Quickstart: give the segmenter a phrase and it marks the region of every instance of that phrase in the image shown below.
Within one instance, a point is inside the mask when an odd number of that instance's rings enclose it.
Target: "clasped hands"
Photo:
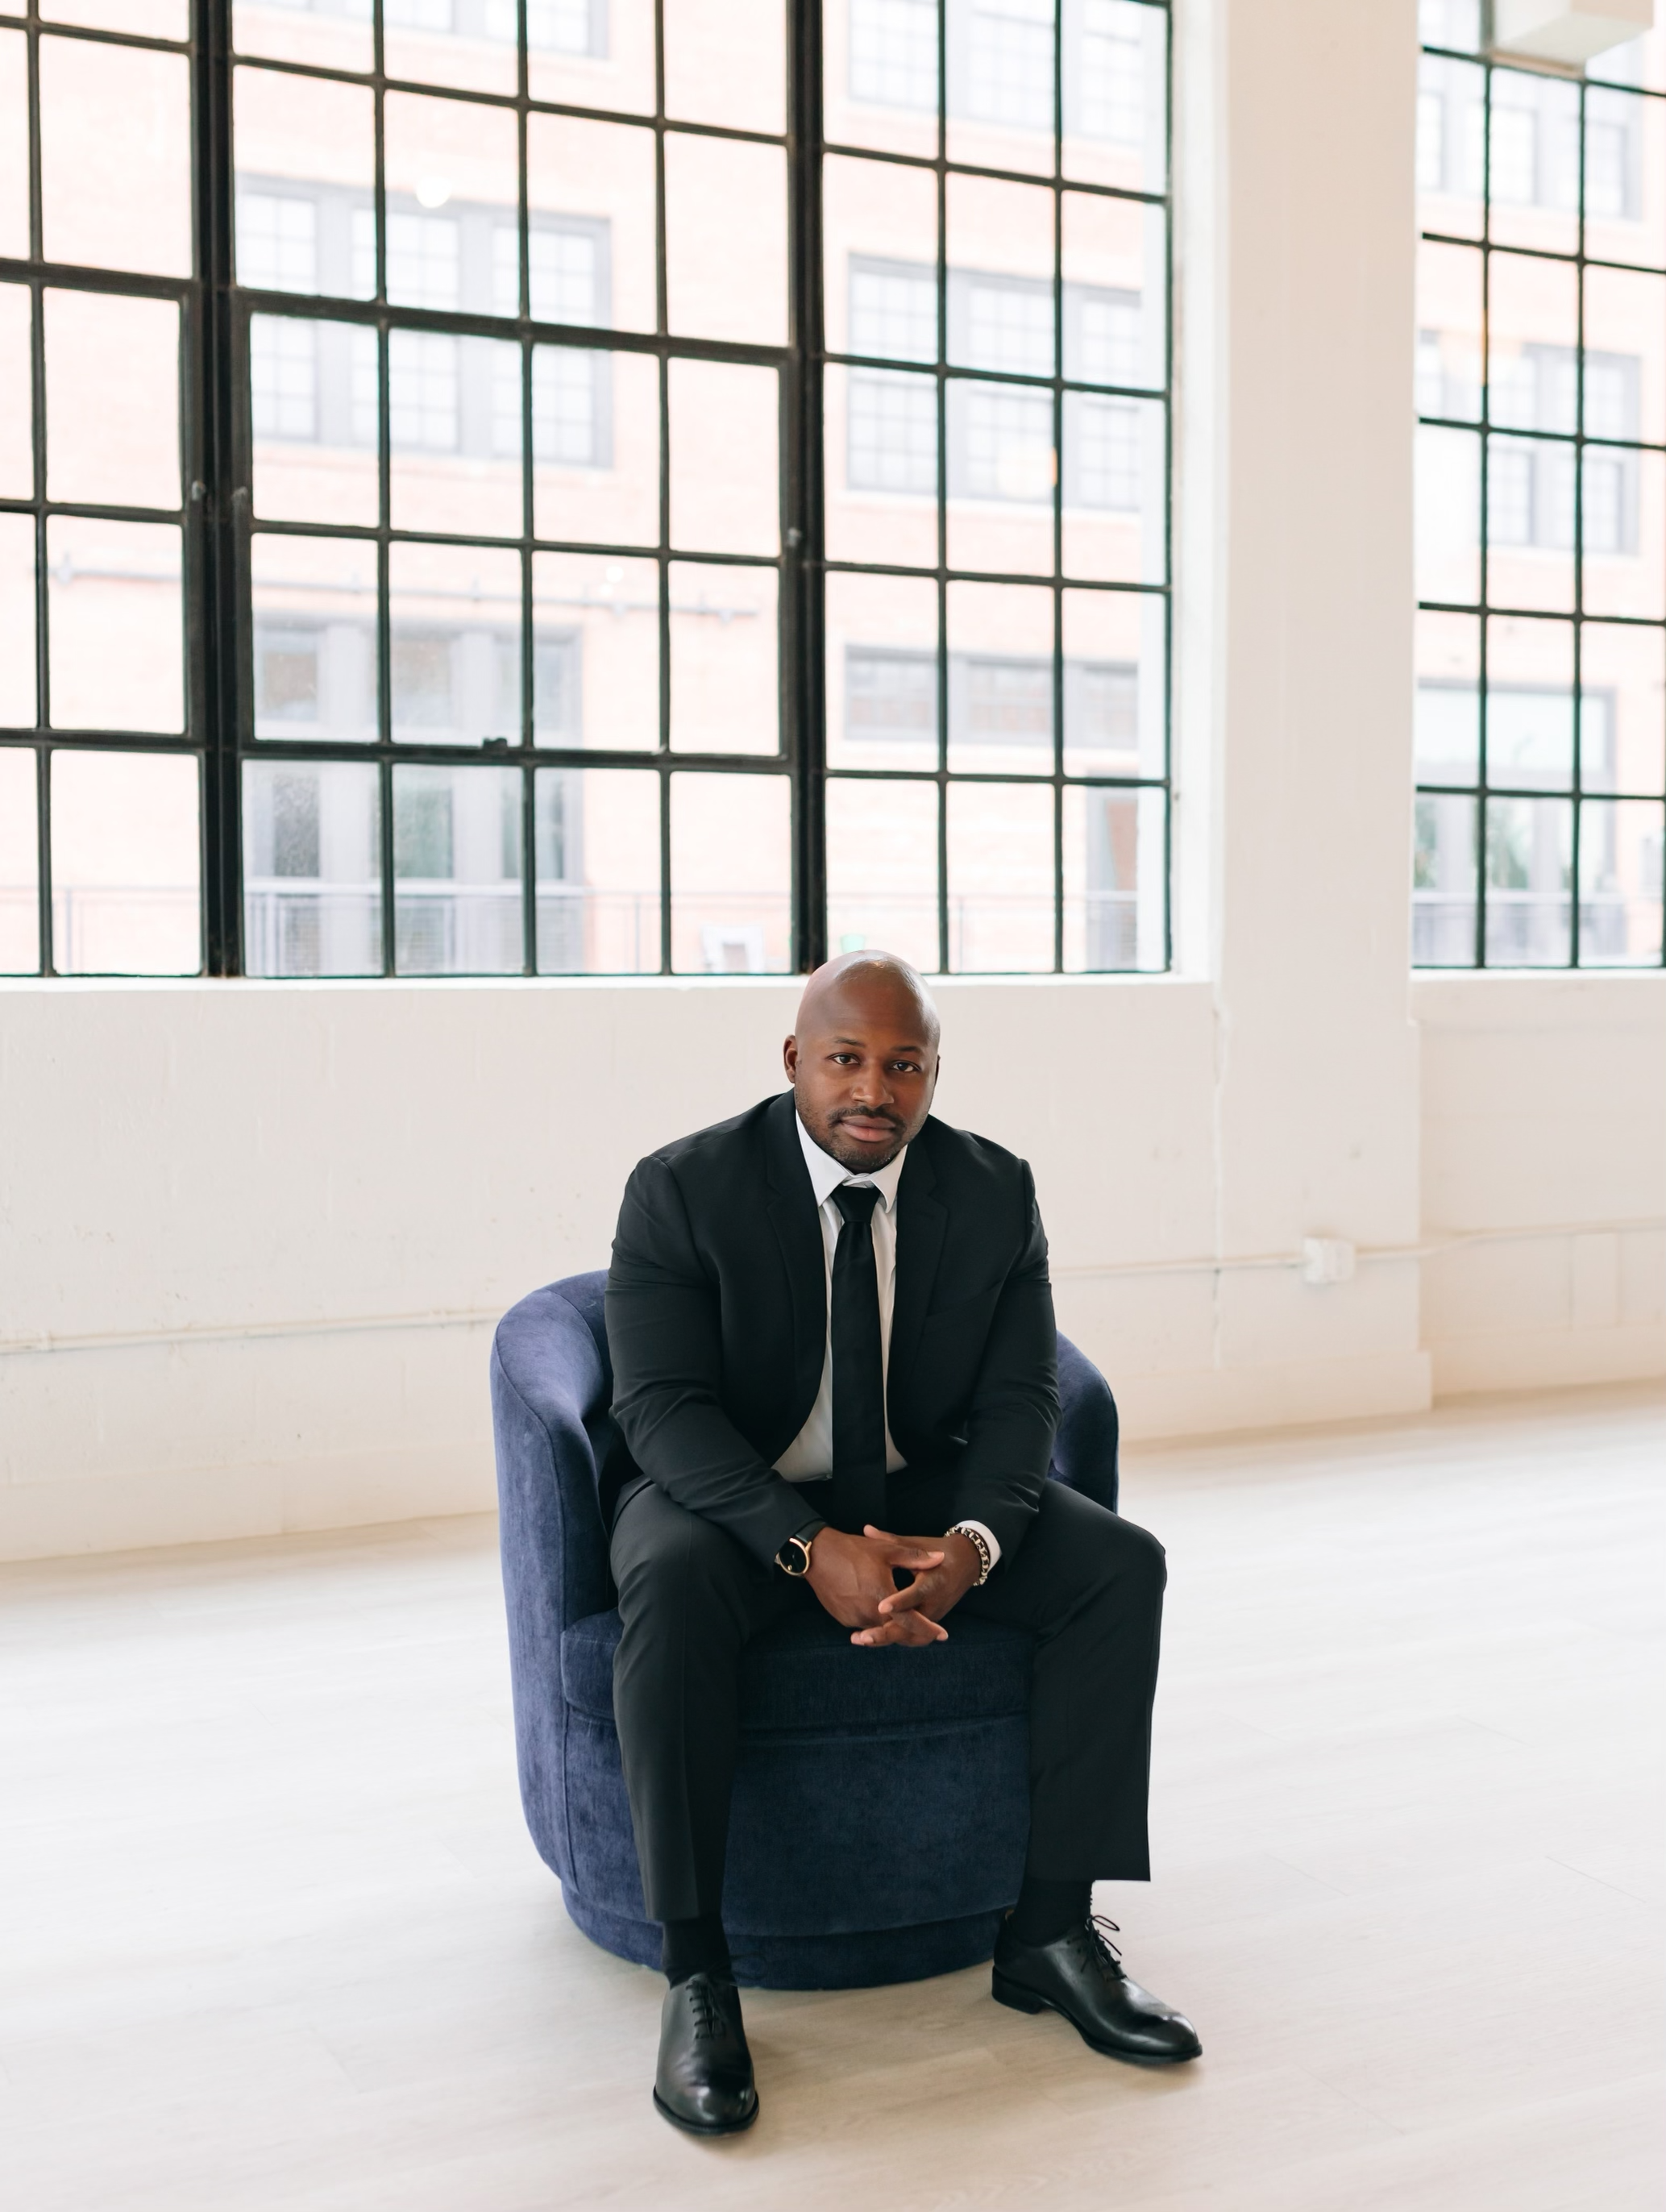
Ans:
[[[900,1537],[868,1524],[860,1537],[826,1526],[815,1535],[807,1578],[823,1607],[836,1620],[853,1629],[852,1644],[871,1649],[890,1644],[925,1645],[947,1639],[942,1619],[978,1579],[982,1564],[976,1546],[956,1531],[937,1538]],[[913,1578],[901,1589],[896,1586],[895,1571],[908,1571]]]

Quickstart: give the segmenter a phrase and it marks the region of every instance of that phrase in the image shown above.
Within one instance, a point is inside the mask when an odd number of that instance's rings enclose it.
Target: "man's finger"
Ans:
[[[877,1649],[889,1644],[903,1644],[921,1646],[947,1639],[947,1632],[924,1614],[912,1613],[896,1619],[889,1619],[874,1627],[859,1631],[852,1636],[853,1644]]]
[[[933,1595],[932,1584],[927,1577],[920,1577],[909,1584],[879,1601],[878,1611],[886,1617],[917,1608]]]

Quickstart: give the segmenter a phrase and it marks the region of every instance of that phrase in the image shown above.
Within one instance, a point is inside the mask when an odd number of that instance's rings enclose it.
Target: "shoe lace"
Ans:
[[[692,1978],[690,1986],[690,1996],[693,2015],[694,2035],[696,2041],[714,2039],[725,2030],[727,2024],[716,1992],[708,1978],[702,1975]]]
[[[1091,1912],[1080,1930],[1085,1952],[1107,1978],[1120,1980],[1125,1977],[1119,1948],[1110,1938],[1120,1933],[1119,1925],[1105,1915]]]

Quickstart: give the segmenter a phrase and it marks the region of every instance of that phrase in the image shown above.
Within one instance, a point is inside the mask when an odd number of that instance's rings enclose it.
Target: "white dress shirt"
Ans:
[[[887,1392],[896,1265],[896,1203],[906,1146],[885,1166],[869,1174],[851,1172],[818,1146],[795,1115],[795,1124],[817,1202],[824,1255],[824,1292],[829,1323],[818,1393],[802,1430],[775,1464],[775,1471],[791,1482],[826,1480],[833,1467],[831,1284],[836,1246],[845,1223],[832,1194],[843,1185],[873,1186],[879,1193],[872,1223],[880,1324],[883,1378]],[[887,1401],[885,1437],[886,1473],[897,1473],[905,1464],[890,1432]],[[967,1519],[964,1527],[976,1529],[988,1546],[992,1567],[1000,1557],[1000,1545],[984,1524]]]

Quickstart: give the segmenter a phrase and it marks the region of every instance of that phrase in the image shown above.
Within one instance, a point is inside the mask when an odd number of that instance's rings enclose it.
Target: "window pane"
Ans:
[[[828,757],[833,764],[888,769],[936,768],[939,756],[938,591],[934,581],[835,573],[827,579],[825,634]]]
[[[307,762],[248,762],[243,770],[245,968],[251,975],[278,976],[381,974],[383,966],[379,775],[372,763]]]
[[[938,898],[938,790],[935,783],[885,780],[867,781],[835,776],[827,784],[828,944],[830,955],[872,948],[897,953],[923,972],[935,971],[939,963]]]
[[[1562,790],[1571,787],[1573,767],[1573,626],[1569,623],[1493,617],[1487,624],[1487,780],[1494,787]]]
[[[1046,387],[956,379],[946,386],[949,471],[948,565],[988,573],[1050,574],[1055,565],[1054,499],[1057,465],[1054,394]]]
[[[1579,184],[1579,89],[1574,82],[1533,73],[1499,68],[1493,71],[1489,154],[1490,231],[1494,243],[1529,246],[1545,252],[1572,254],[1578,246]]]
[[[402,975],[520,973],[524,968],[522,866],[522,778],[516,768],[396,764],[392,769],[396,971]]]
[[[829,558],[934,567],[938,557],[938,389],[934,377],[886,370],[848,369],[832,365],[825,375],[825,434],[827,478],[826,538]]]
[[[58,750],[52,756],[52,962],[60,973],[193,974],[201,968],[199,770],[195,757],[92,750]]]
[[[1476,958],[1476,913],[1478,862],[1478,800],[1468,795],[1419,793],[1415,802],[1412,919],[1412,963],[1416,967],[1474,967]]]
[[[665,143],[669,328],[679,336],[784,346],[787,339],[786,169],[784,153],[773,147],[671,133]]]
[[[379,469],[380,400],[375,331],[337,322],[256,315],[250,319],[250,391],[255,512],[264,518],[374,526],[380,515]]]
[[[672,745],[681,750],[775,753],[780,745],[776,572],[772,568],[675,562],[669,568]]]
[[[1578,271],[1571,265],[1516,254],[1493,254],[1490,262],[1488,386],[1488,416],[1494,427],[1566,434],[1577,428]]]
[[[1487,802],[1486,850],[1487,884],[1486,957],[1488,966],[1568,964],[1571,951],[1572,802],[1563,799],[1493,798]]]
[[[1437,783],[1468,783],[1478,779],[1480,754],[1480,621],[1474,617],[1423,611],[1417,616],[1414,742],[1416,772],[1420,778]]]
[[[1582,965],[1659,965],[1662,958],[1662,894],[1663,841],[1666,836],[1666,810],[1657,802],[1587,800],[1580,811],[1580,960]]]
[[[775,369],[698,361],[674,360],[669,365],[671,538],[675,546],[691,551],[775,554],[780,549],[780,384]]]
[[[824,107],[826,138],[831,143],[873,147],[930,158],[938,151],[939,26],[937,0],[827,0],[824,10]]]
[[[535,528],[541,538],[578,542],[657,544],[660,537],[660,423],[658,362],[652,356],[540,345],[532,353]]]
[[[535,777],[535,844],[538,969],[540,974],[659,973],[661,951],[660,778],[652,773],[602,769],[545,769]]]
[[[527,0],[529,85],[532,98],[598,109],[651,114],[655,104],[654,0]]]
[[[534,737],[539,746],[657,749],[660,738],[659,565],[651,560],[620,560],[605,555],[538,553],[533,558],[534,629]]]
[[[1590,623],[1582,626],[1581,647],[1583,782],[1586,790],[1608,788],[1634,794],[1659,795],[1666,787],[1666,633],[1659,629]],[[1594,734],[1600,729],[1608,735],[1606,747],[1600,757],[1610,780],[1605,783],[1598,771]]]
[[[1163,210],[1096,196],[1067,192],[1062,202],[1064,373],[1072,380],[1161,390],[1166,382],[1165,220]]]
[[[677,972],[718,974],[784,973],[791,969],[791,790],[786,776],[678,773],[671,778],[671,823],[672,966]]]
[[[1426,55],[1421,58],[1417,111],[1416,165],[1420,219],[1425,228],[1455,236],[1481,238],[1484,229],[1485,72],[1474,64]]]
[[[115,522],[57,515],[48,524],[51,718],[55,727],[178,732],[185,727],[179,530],[177,526]]]
[[[43,222],[46,255],[48,260],[179,276],[192,273],[190,63],[184,56],[46,35],[40,42]]]
[[[1422,416],[1478,422],[1481,410],[1482,256],[1477,251],[1424,241],[1419,248],[1416,349],[1417,407]]]
[[[577,118],[533,114],[528,119],[531,313],[538,320],[645,331],[656,329],[654,142],[652,131]],[[497,312],[514,313],[513,287]]]
[[[518,552],[399,542],[390,548],[391,696],[393,738],[398,743],[476,744],[491,736],[520,742],[521,676],[521,565]]]
[[[1596,259],[1636,262],[1659,267],[1666,252],[1666,235],[1657,218],[1651,221],[1647,194],[1658,190],[1657,179],[1666,173],[1666,104],[1626,91],[1594,87],[1587,92],[1585,125],[1585,253]]]
[[[946,259],[952,272],[949,304],[948,359],[955,364],[993,373],[1045,376],[1054,374],[1055,356],[1053,294],[1055,195],[1042,187],[951,174],[946,185]]]
[[[1069,591],[1063,595],[1064,763],[1067,773],[1163,777],[1166,770],[1166,601],[1157,595]]]
[[[0,254],[24,259],[29,253],[29,219],[28,134],[27,101],[27,40],[21,31],[0,30]]]
[[[1132,0],[1080,0],[1074,51],[1067,46],[1063,75],[1064,140],[1061,167],[1066,176],[1151,193],[1163,191],[1166,181],[1167,21],[1164,9],[1132,3]],[[1073,11],[1066,10],[1067,35],[1073,26]]]
[[[523,526],[523,483],[520,461],[523,422],[522,349],[516,341],[396,328],[389,332],[390,514],[394,528],[519,538]],[[357,332],[368,379],[375,368],[375,334]]]
[[[1666,527],[1666,456],[1590,445],[1584,449],[1582,482],[1583,609],[1590,615],[1631,615],[1657,621],[1666,613],[1666,573],[1657,551]]]
[[[462,307],[476,313],[514,313],[514,301],[501,301],[494,240],[503,231],[516,231],[519,196],[516,125],[514,112],[470,102],[390,92],[385,103],[387,210],[387,298],[395,304],[439,309]]]
[[[498,93],[513,93],[516,88],[518,70],[515,0],[498,0],[498,4],[471,7],[456,0],[384,0],[386,70],[390,76]]]
[[[949,966],[955,972],[1050,970],[1054,964],[1055,812],[1053,788],[1045,785],[953,783],[947,789],[947,884]]]
[[[1056,58],[1054,0],[947,0],[949,159],[987,167],[1050,173],[1054,167]]]
[[[32,515],[0,514],[0,727],[32,728],[36,725],[36,593],[35,526]]]
[[[377,554],[370,540],[258,534],[252,540],[253,729],[257,738],[369,743],[377,736]]]
[[[39,11],[43,20],[184,42],[190,36],[188,0],[44,0]]]
[[[1066,574],[1084,579],[1163,584],[1167,572],[1166,408],[1163,402],[1070,393],[1064,404],[1063,564]]]
[[[27,749],[0,747],[0,974],[32,974],[40,969],[38,838],[35,755]]]
[[[181,503],[179,462],[179,313],[174,302],[50,289],[44,294],[49,498],[67,502],[179,509]],[[120,375],[105,374],[106,364],[120,362]]]
[[[30,294],[23,286],[0,284],[0,497],[27,500],[33,494],[33,422]]]
[[[295,0],[233,0],[233,37],[238,52],[296,61],[319,68],[368,73],[374,64],[371,9],[360,0],[314,0],[311,9],[297,6]]]
[[[1476,434],[1426,427],[1419,428],[1416,440],[1415,507],[1418,592],[1420,599],[1464,605],[1480,600],[1481,438]]]
[[[1064,966],[1067,971],[1160,970],[1165,961],[1164,794],[1158,790],[1130,791],[1073,786],[1063,793],[1063,890]]]
[[[713,8],[708,0],[663,0],[666,115],[678,119],[778,134],[785,130],[785,10],[779,0],[725,0],[721,8]]]
[[[1051,591],[958,582],[948,586],[947,622],[949,658],[948,763],[951,772],[1051,774],[1054,768],[1054,604]]]
[[[1583,423],[1587,435],[1602,439],[1643,440],[1659,444],[1666,435],[1666,394],[1663,393],[1663,351],[1666,349],[1666,276],[1591,267],[1585,271],[1584,342],[1586,348]]]
[[[374,295],[376,278],[374,204],[374,100],[370,89],[246,67],[235,71],[236,262],[238,282],[256,289],[368,299]]]
[[[824,318],[829,349],[903,362],[936,362],[939,345],[937,273],[938,235],[935,175],[890,164],[829,156],[824,169]]]

